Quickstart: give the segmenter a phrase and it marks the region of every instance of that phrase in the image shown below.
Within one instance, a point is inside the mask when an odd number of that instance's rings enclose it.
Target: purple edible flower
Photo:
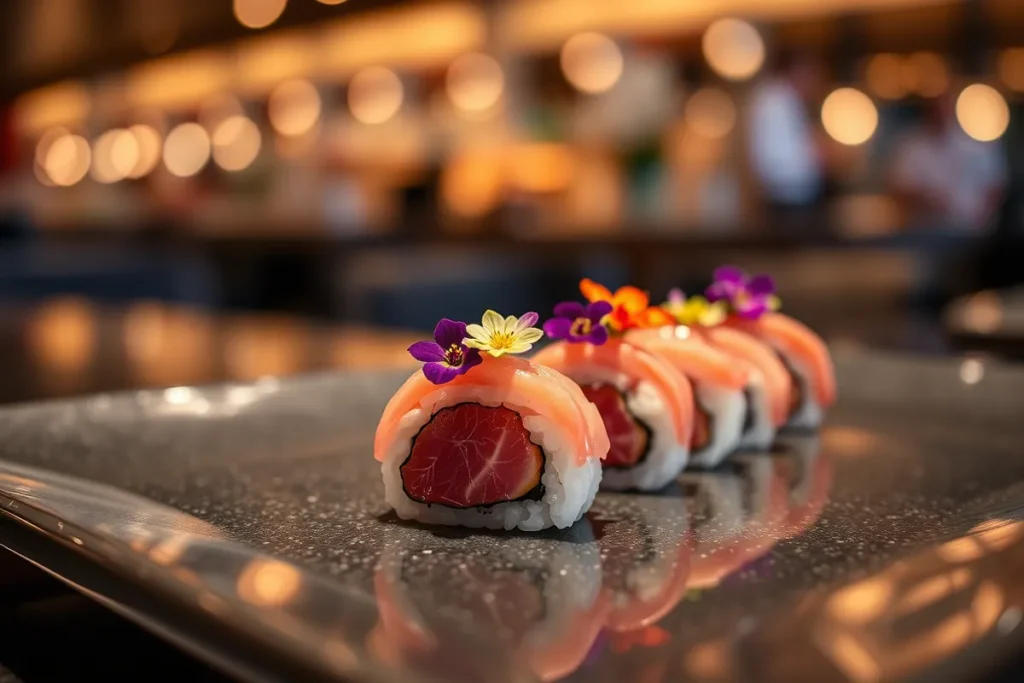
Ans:
[[[769,275],[757,275],[749,278],[745,272],[734,266],[724,266],[714,270],[714,282],[705,290],[706,298],[711,302],[726,300],[734,312],[744,319],[755,320],[767,311],[777,309],[777,299],[774,295],[775,291],[775,282]]]
[[[589,343],[595,345],[601,345],[608,341],[609,335],[608,330],[600,321],[614,309],[610,302],[601,300],[586,305],[573,301],[560,302],[554,309],[555,317],[546,321],[543,327],[545,334],[553,339],[563,339],[573,343]]]
[[[407,350],[417,360],[425,363],[423,370],[424,374],[429,381],[437,385],[444,384],[465,373],[473,367],[481,363],[482,359],[478,350],[466,347],[463,342],[467,335],[465,323],[448,319],[443,317],[434,329],[434,341],[422,341],[412,344]]]

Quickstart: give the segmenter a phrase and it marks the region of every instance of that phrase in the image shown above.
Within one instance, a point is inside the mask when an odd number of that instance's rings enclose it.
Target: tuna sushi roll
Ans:
[[[679,325],[669,325],[654,329],[635,330],[626,336],[627,341],[655,355],[687,377],[692,384],[694,397],[694,427],[690,442],[690,466],[702,468],[714,468],[738,448],[742,437],[748,427],[746,389],[749,379],[748,369],[706,341],[690,327]]]
[[[576,382],[586,397],[597,407],[609,438],[609,452],[603,463],[602,488],[617,490],[657,490],[671,482],[687,464],[693,417],[693,400],[689,384],[684,376],[651,354],[622,340],[621,331],[631,320],[615,321],[615,303],[600,299],[586,306],[576,302],[564,302],[555,308],[555,317],[545,323],[545,331],[549,337],[560,340],[546,347],[533,357],[534,362],[554,369]],[[637,312],[647,309],[645,295],[637,305]]]
[[[531,326],[539,319],[536,313],[504,318],[489,310],[479,326],[442,319],[435,329],[433,341],[419,342],[410,347],[410,354],[426,364],[403,384],[386,406],[375,435],[374,454],[382,467],[386,501],[401,518],[436,524],[533,531],[551,527],[566,528],[578,520],[591,505],[601,479],[601,463],[610,445],[600,414],[576,384],[558,372],[513,356],[527,351],[544,333]]]
[[[780,305],[772,278],[766,275],[748,276],[740,269],[730,266],[715,269],[714,282],[706,291],[708,300],[727,302],[731,313],[726,324],[754,336],[769,345],[779,357],[791,378],[791,390],[787,426],[804,429],[814,429],[821,425],[825,410],[833,404],[836,396],[836,385],[832,361],[825,343],[817,334],[795,319],[776,312]]]
[[[770,447],[777,431],[788,420],[792,380],[780,358],[770,346],[747,332],[723,325],[729,312],[724,302],[711,303],[703,296],[685,297],[679,289],[670,291],[669,300],[663,307],[673,315],[678,323],[688,326],[710,344],[733,358],[736,363],[748,372],[748,383],[744,390],[747,407],[744,426],[739,444],[740,448],[764,450]]]

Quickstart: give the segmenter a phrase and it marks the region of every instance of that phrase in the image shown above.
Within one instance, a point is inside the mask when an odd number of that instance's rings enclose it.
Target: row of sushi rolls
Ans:
[[[749,275],[733,265],[718,268],[703,295],[687,296],[675,289],[662,305],[651,305],[648,293],[629,285],[613,291],[586,278],[580,282],[582,301],[562,301],[542,324],[537,312],[505,317],[489,309],[477,325],[442,318],[431,340],[414,343],[408,352],[423,365],[397,391],[386,406],[375,434],[374,453],[382,468],[386,501],[401,518],[431,524],[528,531],[570,527],[590,509],[598,490],[656,492],[674,484],[686,470],[716,469],[737,453],[770,450],[780,429],[814,432],[837,396],[833,366],[826,344],[808,327],[783,313],[770,275]]]

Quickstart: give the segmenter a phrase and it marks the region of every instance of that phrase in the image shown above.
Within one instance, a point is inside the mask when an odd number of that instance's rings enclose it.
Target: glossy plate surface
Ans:
[[[666,680],[850,681],[975,679],[1019,652],[1024,590],[1024,370],[972,360],[929,360],[850,353],[837,357],[841,399],[820,435],[787,435],[772,454],[741,454],[713,473],[688,473],[660,495],[600,494],[587,518],[565,532],[497,534],[402,523],[384,506],[378,464],[371,456],[374,425],[401,373],[326,375],[211,388],[184,387],[0,410],[0,543],[215,664],[249,678],[377,681]]]

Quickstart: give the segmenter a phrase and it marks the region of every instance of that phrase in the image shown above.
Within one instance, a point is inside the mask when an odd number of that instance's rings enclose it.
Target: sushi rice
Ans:
[[[699,468],[714,468],[738,448],[741,440],[747,407],[743,391],[731,389],[705,384],[694,384],[695,400],[710,414],[712,423],[709,442],[700,449],[690,454],[690,465]]]
[[[579,520],[592,503],[602,478],[601,461],[597,458],[588,458],[584,464],[578,465],[570,436],[561,425],[507,401],[506,392],[498,388],[475,386],[453,386],[439,390],[424,397],[417,408],[406,413],[399,423],[395,437],[382,462],[382,470],[386,501],[402,519],[419,521],[430,524],[455,525],[476,528],[535,531],[551,527],[566,528]],[[544,490],[542,499],[503,502],[476,508],[455,508],[437,504],[425,504],[411,499],[405,494],[400,468],[410,455],[413,439],[439,409],[466,402],[473,402],[490,407],[503,406],[520,414],[533,443],[543,447],[545,463],[541,480]]]
[[[762,450],[770,448],[775,436],[776,432],[771,413],[771,409],[764,376],[759,370],[752,369],[747,389],[749,396],[747,403],[747,409],[750,413],[750,427],[742,434],[739,444],[740,448]]]
[[[633,383],[627,375],[595,365],[572,373],[572,379],[582,386],[597,384],[612,385],[625,396],[627,407],[632,415],[642,421],[651,431],[651,442],[646,455],[642,462],[631,468],[605,468],[600,488],[607,490],[659,490],[675,479],[686,466],[689,458],[688,444],[679,444],[676,439],[672,418],[657,388],[647,381],[639,381],[631,391],[630,387]]]
[[[809,380],[811,374],[806,363],[800,358],[793,355],[785,356],[785,361],[791,370],[794,377],[794,382],[799,384],[802,398],[801,403],[787,422],[786,426],[792,428],[800,430],[813,430],[820,427],[824,418],[824,410],[819,403]]]

